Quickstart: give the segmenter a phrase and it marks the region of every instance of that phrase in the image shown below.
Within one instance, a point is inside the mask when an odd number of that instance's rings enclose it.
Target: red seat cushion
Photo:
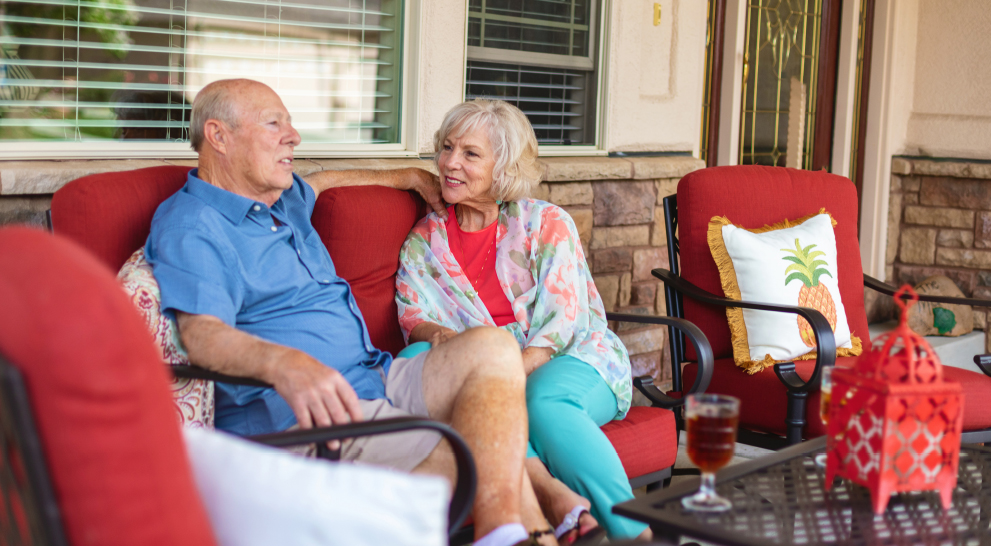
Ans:
[[[785,417],[787,410],[787,392],[771,369],[749,376],[734,364],[732,358],[716,359],[712,380],[706,392],[735,396],[741,399],[741,426],[748,429],[782,436],[786,435]],[[944,365],[944,378],[962,385],[964,397],[964,431],[982,430],[991,426],[991,378],[975,372]],[[825,428],[819,417],[820,392],[810,393],[806,403],[806,425],[803,431],[803,438],[814,438],[825,434]],[[801,377],[808,380],[814,368],[814,361],[796,361],[796,369]],[[683,369],[683,379],[686,385],[693,384],[697,371],[697,364],[689,363]],[[852,367],[857,357],[839,357],[836,362],[837,366]]]
[[[148,236],[153,215],[162,202],[184,186],[190,167],[162,166],[129,171],[94,174],[72,181],[54,194],[51,207],[53,231],[73,240],[91,252],[112,270],[117,271],[135,250],[143,246]]]
[[[625,419],[609,422],[601,428],[616,450],[629,478],[633,478],[664,469],[674,465],[677,455],[678,441],[674,413],[666,409],[650,407],[635,406],[630,409]]]
[[[22,372],[69,543],[76,545],[209,545],[215,543],[188,464],[165,373],[146,326],[105,265],[68,240],[29,228],[0,229],[0,301],[0,352]]]
[[[857,232],[858,220],[858,200],[855,186],[849,179],[824,172],[759,166],[735,166],[703,169],[686,175],[678,184],[678,230],[680,251],[681,277],[716,295],[724,296],[718,271],[707,242],[708,223],[713,216],[727,216],[734,224],[749,228],[757,228],[786,219],[794,219],[817,213],[824,207],[837,222],[835,229],[837,254],[838,284],[851,332],[866,342],[869,336],[863,301],[863,276]],[[732,356],[730,335],[724,308],[703,305],[684,297],[685,318],[703,330],[717,358]],[[695,361],[694,351],[689,345],[688,358]]]
[[[968,431],[980,430],[991,427],[991,378],[983,374],[950,366],[944,366],[944,379],[957,382],[961,385],[964,398],[964,407],[963,430]]]
[[[395,354],[406,346],[398,322],[398,310],[395,301],[395,279],[399,264],[400,249],[413,226],[428,212],[425,202],[414,193],[375,186],[359,186],[325,191],[319,197],[311,221],[331,255],[339,276],[348,281],[367,325],[372,343],[379,349]]]

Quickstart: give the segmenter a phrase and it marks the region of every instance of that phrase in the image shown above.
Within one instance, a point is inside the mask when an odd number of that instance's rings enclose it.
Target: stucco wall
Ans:
[[[430,154],[434,152],[433,135],[440,125],[446,112],[463,99],[466,46],[466,32],[467,2],[455,0],[431,0],[419,2],[420,17],[419,35],[413,37],[418,45],[418,74],[412,74],[417,80],[418,91],[414,100],[417,113],[414,120],[417,141],[414,149],[421,154]]]
[[[673,150],[698,152],[703,91],[707,8],[706,2],[699,0],[661,0],[662,19],[658,26],[653,25],[653,0],[615,0],[610,2],[606,91],[606,148],[610,151],[662,151]]]
[[[991,4],[986,0],[919,0],[919,8],[913,104],[907,130],[906,151],[920,155],[991,159],[991,41]]]

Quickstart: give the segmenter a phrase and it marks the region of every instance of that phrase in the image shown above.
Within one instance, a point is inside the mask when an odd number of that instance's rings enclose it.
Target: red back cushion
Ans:
[[[399,252],[410,230],[428,211],[424,201],[414,193],[375,186],[361,186],[324,191],[319,197],[311,221],[331,255],[339,276],[348,281],[368,327],[372,343],[380,349],[395,354],[406,345],[398,323],[398,312],[395,300],[395,279],[399,264]]]
[[[0,229],[0,273],[0,352],[22,372],[69,542],[74,545],[211,545],[215,541],[191,474],[166,375],[144,323],[107,268],[88,253],[66,239],[30,228]]]
[[[151,220],[158,206],[166,199],[183,187],[191,167],[161,166],[128,171],[94,174],[72,181],[54,194],[51,207],[54,232],[74,240],[92,253],[112,270],[117,271],[134,251],[144,245],[149,233]]]
[[[723,295],[719,274],[707,242],[708,223],[713,216],[727,216],[734,224],[749,228],[757,228],[786,219],[796,219],[826,209],[837,222],[835,229],[839,278],[838,283],[851,332],[866,343],[870,340],[863,300],[863,276],[857,232],[858,220],[858,200],[855,186],[849,179],[828,173],[762,166],[734,166],[703,169],[686,175],[678,184],[678,231],[680,246],[681,277],[716,295]],[[724,308],[706,306],[684,297],[685,318],[694,323],[705,333],[717,358],[732,355],[731,340]],[[694,350],[689,347],[689,359],[695,359]]]

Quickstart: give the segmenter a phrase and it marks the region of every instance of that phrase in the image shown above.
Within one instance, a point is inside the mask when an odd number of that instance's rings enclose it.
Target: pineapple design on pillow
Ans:
[[[819,280],[822,275],[833,276],[825,266],[828,266],[827,262],[818,258],[825,255],[823,251],[813,250],[817,245],[811,244],[803,248],[796,237],[794,249],[779,249],[794,255],[781,258],[791,263],[785,271],[787,275],[785,285],[794,280],[800,280],[803,284],[800,290],[797,305],[803,307],[809,307],[817,310],[823,314],[835,332],[837,320],[836,307],[832,297],[825,285],[821,284]],[[798,316],[797,321],[802,341],[809,347],[815,347],[816,343],[812,327],[803,317]]]

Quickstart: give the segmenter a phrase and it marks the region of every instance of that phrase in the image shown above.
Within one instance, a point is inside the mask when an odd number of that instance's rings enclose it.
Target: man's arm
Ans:
[[[218,318],[208,315],[194,315],[175,311],[182,342],[186,349],[191,362],[204,368],[229,375],[258,379],[272,385],[287,402],[294,413],[301,428],[321,427],[363,420],[356,393],[346,379],[338,372],[301,351],[262,340],[228,325]]]
[[[392,170],[326,170],[313,173],[303,178],[314,190],[318,196],[322,191],[332,188],[338,187],[368,185],[376,185],[403,190],[413,190],[420,194],[430,207],[442,217],[446,219],[446,210],[441,194],[439,181],[437,176],[425,170],[417,168],[404,168]]]

